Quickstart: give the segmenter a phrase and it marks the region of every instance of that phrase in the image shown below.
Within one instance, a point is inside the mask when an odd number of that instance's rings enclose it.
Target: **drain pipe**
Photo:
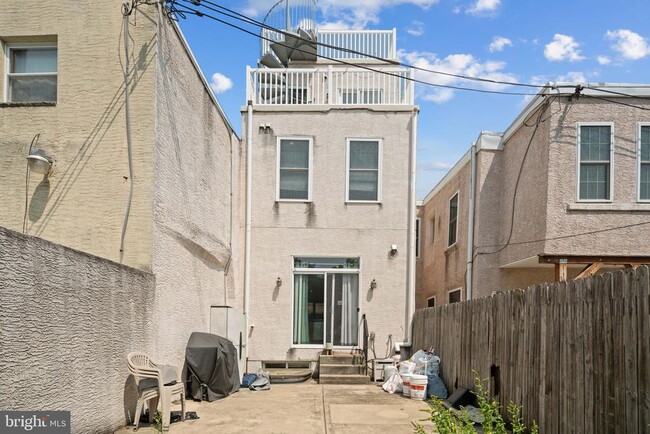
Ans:
[[[244,289],[244,306],[246,342],[246,356],[244,360],[248,360],[248,340],[250,325],[250,281],[251,235],[251,221],[252,199],[252,131],[253,109],[252,100],[249,100],[247,106],[246,159],[246,193],[245,226],[245,258]]]
[[[124,81],[125,108],[126,126],[127,149],[128,157],[129,181],[129,191],[126,210],[122,226],[120,246],[120,263],[123,261],[125,237],[129,218],[134,186],[133,173],[132,149],[131,123],[129,97],[129,46],[129,17],[130,13],[129,6],[126,2],[122,7],[124,26],[124,42],[125,58]]]
[[[474,248],[473,250],[474,242],[475,207],[476,183],[476,142],[473,142],[470,150],[471,154],[470,167],[471,165],[470,174],[469,212],[468,232],[467,251],[466,287],[466,300],[471,300],[473,295],[473,274]]]
[[[419,109],[415,108],[412,116],[411,123],[409,151],[409,179],[408,202],[408,229],[407,252],[407,286],[406,309],[406,341],[395,343],[395,351],[402,347],[410,347],[412,344],[412,328],[411,324],[415,309],[415,230],[416,208],[416,186],[417,142],[417,125]]]

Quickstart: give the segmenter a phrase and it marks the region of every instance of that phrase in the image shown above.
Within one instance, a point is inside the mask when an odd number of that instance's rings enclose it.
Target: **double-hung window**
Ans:
[[[381,140],[377,139],[348,139],[347,166],[347,201],[354,202],[381,202]]]
[[[457,193],[449,200],[449,217],[448,240],[448,246],[451,246],[456,243],[457,237],[457,231],[458,209],[458,198],[459,194]]]
[[[278,165],[277,196],[278,200],[311,201],[311,172],[312,150],[312,138],[280,138],[278,141]]]
[[[36,45],[32,44],[6,44],[5,102],[56,102],[57,98],[57,47],[53,44],[41,44]]]
[[[639,128],[639,166],[638,170],[639,176],[639,201],[650,201],[650,124],[642,124]]]
[[[612,169],[613,147],[613,126],[609,124],[583,124],[578,126],[578,200],[587,201],[610,201],[612,192]]]

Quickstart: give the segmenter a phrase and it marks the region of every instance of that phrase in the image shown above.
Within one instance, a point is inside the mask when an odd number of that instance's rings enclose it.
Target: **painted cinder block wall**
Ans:
[[[293,269],[292,256],[308,256],[361,257],[360,296],[360,314],[366,314],[369,330],[375,332],[378,357],[383,357],[388,336],[392,334],[393,342],[402,341],[405,335],[407,256],[407,234],[409,147],[412,107],[399,110],[342,109],[308,110],[292,107],[290,111],[253,111],[253,156],[251,274],[251,298],[249,322],[253,326],[249,341],[249,370],[256,369],[262,360],[316,360],[320,350],[292,348],[292,311]],[[312,203],[276,201],[276,178],[277,138],[301,136],[313,138],[313,152]],[[346,138],[382,138],[382,199],[380,204],[346,203]],[[398,245],[398,254],[392,258],[389,254],[392,243]],[[377,289],[370,290],[371,279],[376,279]],[[257,127],[261,124],[269,124],[270,132]],[[279,276],[284,283],[276,289],[276,280]],[[246,132],[246,115],[244,111],[244,128]]]
[[[150,273],[125,266],[35,237],[25,235],[0,227],[0,344],[0,390],[2,394],[2,410],[31,411],[71,411],[71,432],[76,433],[114,432],[133,419],[137,394],[134,381],[129,376],[126,361],[127,353],[134,351],[153,353],[155,346],[155,277]]]

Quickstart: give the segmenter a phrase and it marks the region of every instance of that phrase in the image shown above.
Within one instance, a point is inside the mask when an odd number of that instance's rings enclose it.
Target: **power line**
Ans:
[[[538,95],[533,93],[496,91],[450,85],[438,84],[429,82],[422,80],[404,76],[386,71],[380,70],[364,65],[349,62],[322,55],[320,57],[334,62],[380,74],[395,77],[400,79],[433,87],[444,88],[463,91],[469,91],[478,93],[523,96],[533,96]],[[185,19],[185,14],[195,15],[199,17],[206,17],[215,21],[236,29],[260,39],[262,39],[296,51],[308,54],[313,54],[306,51],[263,36],[249,30],[195,9],[181,6],[184,9],[179,9],[175,0],[166,3],[173,6],[167,10],[171,13],[177,14]]]
[[[187,3],[191,3],[196,6],[200,6],[226,16],[287,36],[319,46],[353,54],[361,55],[368,58],[385,62],[425,72],[468,80],[496,84],[525,87],[539,89],[553,88],[556,86],[540,85],[490,79],[440,71],[408,64],[404,62],[386,59],[378,56],[344,47],[324,43],[307,39],[295,34],[274,27],[254,19],[248,16],[208,0],[180,0]],[[564,85],[560,87],[572,87],[574,86]],[[214,7],[205,6],[206,3]]]
[[[605,101],[620,105],[638,109],[646,111],[650,111],[650,107],[644,107],[631,104],[620,101],[618,101],[615,99],[586,94],[587,95],[581,95],[588,98],[590,98]]]

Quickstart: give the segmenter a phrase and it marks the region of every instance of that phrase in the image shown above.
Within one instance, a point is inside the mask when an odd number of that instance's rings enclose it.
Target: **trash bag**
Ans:
[[[256,373],[257,378],[251,385],[250,383],[249,389],[254,391],[269,390],[270,388],[270,373],[267,371],[263,371],[261,370]]]
[[[424,351],[420,350],[412,356],[412,360],[416,365],[414,371],[415,374],[422,375],[439,375],[439,370],[440,358],[436,356],[431,352]]]
[[[400,362],[398,366],[399,370],[399,374],[403,374],[402,375],[406,374],[408,375],[413,374],[416,367],[415,363],[409,360],[401,362]]]
[[[394,373],[382,386],[383,390],[389,393],[401,393],[403,388],[403,382],[401,377],[398,373]]]
[[[248,388],[256,379],[257,381],[257,375],[253,373],[245,373],[242,379],[241,386],[243,388]]]
[[[441,378],[437,375],[427,375],[427,389],[426,396],[434,396],[441,399],[446,399],[448,396],[448,392]]]

